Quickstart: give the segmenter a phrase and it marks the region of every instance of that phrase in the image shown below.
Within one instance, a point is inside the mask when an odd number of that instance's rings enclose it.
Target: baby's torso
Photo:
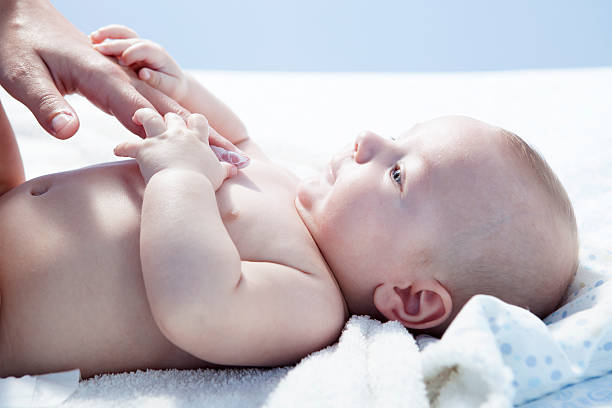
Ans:
[[[74,171],[44,176],[29,181],[0,197],[0,376],[57,371],[79,367],[84,378],[99,372],[114,372],[148,368],[193,368],[211,365],[182,351],[166,340],[153,321],[146,298],[139,257],[140,210],[145,186],[135,161],[101,164]],[[224,223],[243,260],[275,262],[325,277],[327,285],[336,285],[317,247],[294,207],[297,178],[276,165],[264,161],[254,160],[240,175],[226,181],[217,192],[218,207]]]

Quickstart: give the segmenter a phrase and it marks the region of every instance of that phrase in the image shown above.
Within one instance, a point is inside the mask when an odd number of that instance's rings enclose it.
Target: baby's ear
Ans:
[[[385,283],[376,287],[373,297],[374,305],[387,319],[401,322],[405,327],[415,329],[425,329],[437,326],[445,321],[451,313],[452,307],[452,299],[447,289],[435,279],[425,279],[400,285]]]

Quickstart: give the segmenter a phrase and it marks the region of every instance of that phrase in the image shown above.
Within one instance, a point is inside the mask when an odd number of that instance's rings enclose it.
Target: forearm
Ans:
[[[187,95],[179,102],[186,108],[193,113],[200,113],[207,117],[210,125],[219,133],[228,140],[235,145],[249,138],[246,128],[243,123],[233,111],[213,94],[205,88],[202,84],[189,74],[185,73],[187,80]]]
[[[24,182],[25,178],[23,165],[17,142],[14,133],[0,101],[0,194]]]
[[[146,186],[143,201],[141,223],[140,248],[143,277],[149,303],[155,320],[167,336],[169,331],[173,336],[182,336],[184,331],[195,325],[204,313],[213,313],[239,281],[241,272],[239,254],[223,224],[218,209],[213,186],[205,175],[191,171],[166,169],[153,175]]]

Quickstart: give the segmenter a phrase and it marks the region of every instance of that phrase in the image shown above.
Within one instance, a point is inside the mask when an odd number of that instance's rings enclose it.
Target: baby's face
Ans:
[[[498,129],[479,121],[464,117],[453,116],[435,119],[415,126],[394,140],[369,132],[360,133],[355,142],[331,158],[328,170],[317,179],[304,181],[299,185],[296,200],[296,207],[334,274],[353,313],[371,311],[372,290],[389,279],[409,279],[413,274],[433,273],[430,267],[434,258],[431,249],[447,238],[451,230],[454,235],[462,230],[459,224],[482,213],[495,210],[485,196],[495,197],[501,190],[499,181],[512,183],[511,170],[503,159],[504,151]]]

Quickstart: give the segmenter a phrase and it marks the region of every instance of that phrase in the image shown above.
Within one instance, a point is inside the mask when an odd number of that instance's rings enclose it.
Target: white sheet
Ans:
[[[235,73],[201,72],[197,75],[208,87],[237,111],[249,128],[251,135],[271,157],[303,176],[322,166],[332,153],[353,139],[359,130],[370,129],[385,135],[396,135],[416,122],[447,114],[465,114],[506,128],[520,135],[543,154],[564,184],[574,204],[583,248],[611,249],[612,223],[612,168],[611,159],[612,109],[608,96],[612,94],[612,68],[601,69],[447,74],[329,74]],[[288,391],[282,380],[292,372],[288,367],[274,370],[186,371],[151,372],[103,376],[81,383],[79,389],[63,406],[140,406],[145,402],[149,405],[199,406],[206,401],[211,406],[238,406],[246,400],[259,407],[272,395]],[[117,143],[133,137],[111,118],[91,107],[79,97],[70,98],[81,118],[81,131],[70,141],[56,141],[40,130],[30,112],[2,93],[1,97],[18,135],[28,178],[114,159],[111,151]],[[406,401],[411,401],[411,395],[403,395]],[[215,389],[211,384],[223,385]]]

